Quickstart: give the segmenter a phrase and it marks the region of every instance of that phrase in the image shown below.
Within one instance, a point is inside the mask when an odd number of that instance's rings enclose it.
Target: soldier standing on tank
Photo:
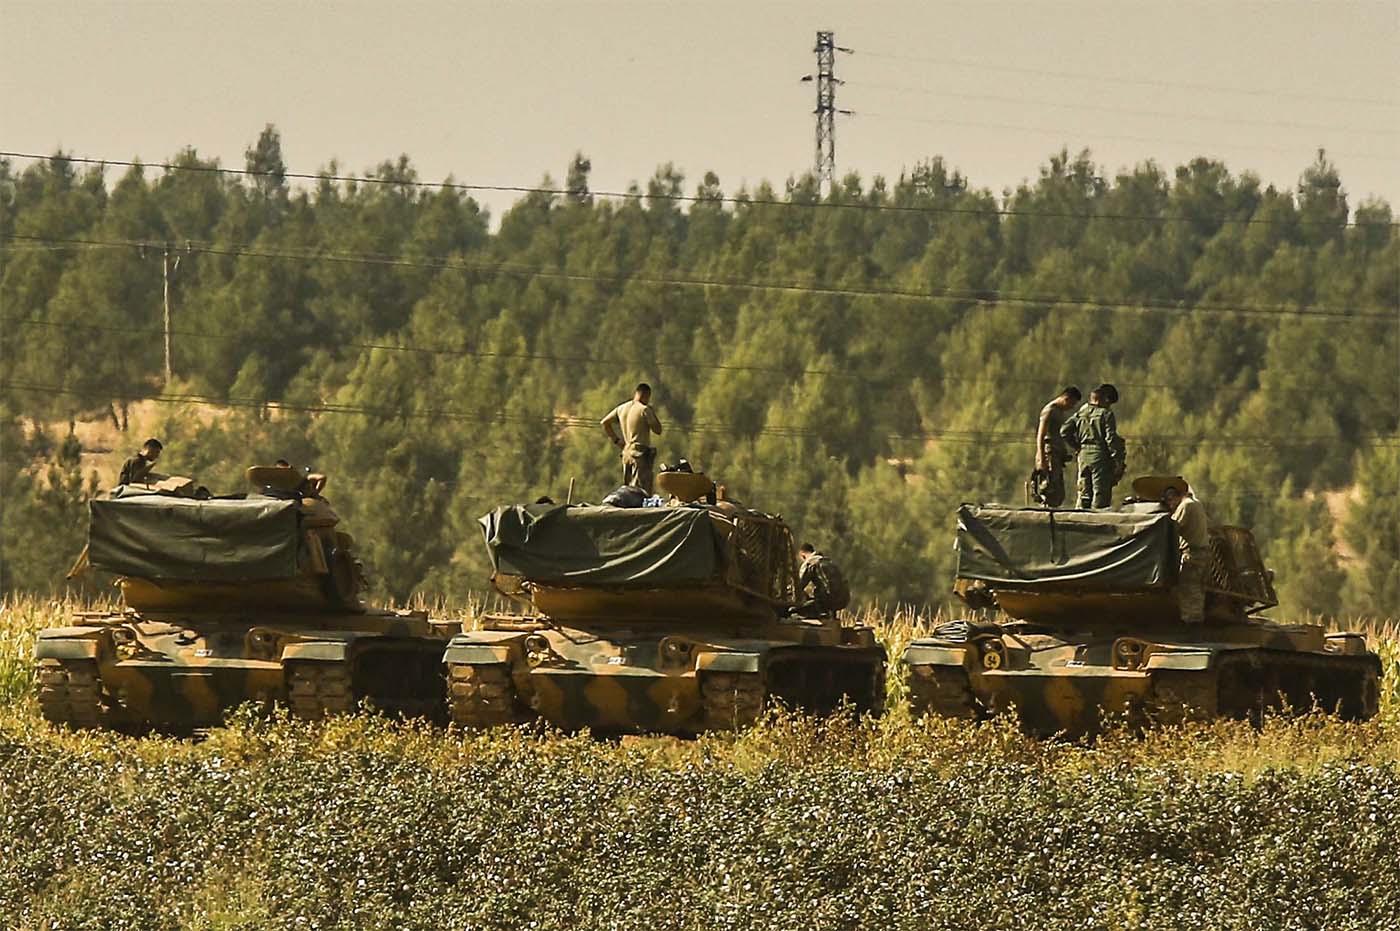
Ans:
[[[652,433],[662,434],[662,424],[650,404],[651,388],[647,383],[639,383],[635,389],[633,399],[617,406],[601,422],[602,428],[613,444],[620,448],[623,471],[623,484],[640,488],[650,495],[654,493],[654,472],[657,450],[650,443]]]
[[[1061,436],[1079,458],[1079,508],[1084,509],[1103,509],[1111,506],[1113,486],[1122,478],[1126,468],[1126,449],[1124,441],[1117,431],[1116,419],[1110,407],[1118,401],[1119,395],[1114,385],[1105,383],[1091,392],[1089,402],[1068,419],[1061,429]]]
[[[798,594],[802,600],[795,612],[800,616],[809,618],[832,617],[850,603],[850,591],[842,572],[833,560],[816,551],[812,543],[803,543],[798,552],[802,561],[798,583]]]
[[[118,484],[123,485],[142,483],[159,480],[160,476],[156,475],[152,470],[163,449],[163,445],[157,438],[147,438],[138,452],[125,461],[120,472]]]
[[[1176,527],[1181,556],[1180,571],[1177,584],[1177,591],[1181,620],[1186,623],[1201,623],[1204,619],[1204,585],[1211,558],[1207,516],[1203,505],[1193,496],[1184,480],[1177,480],[1167,486],[1162,497],[1162,502],[1169,512]]]
[[[1077,407],[1082,399],[1082,393],[1077,386],[1072,385],[1065,388],[1041,409],[1037,430],[1035,470],[1046,476],[1042,494],[1043,503],[1050,508],[1056,508],[1063,504],[1065,497],[1064,466],[1072,457],[1061,431],[1072,410]]]

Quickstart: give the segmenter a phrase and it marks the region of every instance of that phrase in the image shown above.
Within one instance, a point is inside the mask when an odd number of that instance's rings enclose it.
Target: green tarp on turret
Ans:
[[[499,573],[535,582],[587,586],[636,586],[659,587],[704,583],[721,575],[724,565],[723,530],[705,509],[692,507],[624,508],[593,506],[533,505],[498,508],[480,519],[493,568]]]
[[[168,495],[148,494],[128,497],[95,499],[90,503],[89,562],[93,567],[132,578],[204,581],[266,580],[290,578],[298,573],[299,521],[296,501],[265,498],[199,500]]]
[[[1175,581],[1179,559],[1175,529],[1169,515],[1162,511],[1073,511],[965,505],[958,510],[958,578],[1024,588],[1039,585],[1108,591],[1138,591],[1165,587]]]

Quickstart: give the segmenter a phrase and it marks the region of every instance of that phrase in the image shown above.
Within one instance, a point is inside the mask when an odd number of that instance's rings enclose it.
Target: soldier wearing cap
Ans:
[[[1089,401],[1064,423],[1059,433],[1065,442],[1079,457],[1079,507],[1083,509],[1102,509],[1111,506],[1113,486],[1123,477],[1126,466],[1126,449],[1124,441],[1117,431],[1116,418],[1110,407],[1120,399],[1115,386],[1105,383],[1091,392]]]
[[[1205,596],[1204,584],[1211,557],[1207,515],[1203,506],[1191,493],[1189,486],[1184,479],[1176,478],[1169,482],[1163,492],[1161,499],[1176,526],[1181,556],[1181,565],[1177,588],[1181,620],[1186,623],[1201,623],[1204,619]]]

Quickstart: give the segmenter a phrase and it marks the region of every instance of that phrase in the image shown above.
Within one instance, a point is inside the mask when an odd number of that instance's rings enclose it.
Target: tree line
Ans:
[[[108,171],[62,159],[0,163],[0,479],[4,484],[0,589],[52,590],[80,545],[86,500],[132,450],[112,449],[96,478],[70,425],[99,417],[126,431],[132,404],[157,397],[165,466],[218,490],[238,490],[243,465],[283,457],[330,473],[330,495],[366,557],[379,595],[462,598],[485,587],[487,569],[476,519],[494,505],[565,493],[597,502],[618,483],[619,467],[596,422],[645,379],[664,421],[660,461],[685,457],[721,480],[732,496],[782,516],[844,565],[858,599],[936,605],[946,602],[954,565],[952,512],[962,500],[1022,501],[1039,407],[1066,384],[1116,383],[1131,475],[1161,470],[1188,476],[1215,521],[1254,527],[1289,613],[1393,615],[1400,591],[1400,373],[1400,244],[1389,205],[1372,199],[1353,207],[1323,152],[1286,191],[1202,157],[1169,170],[1151,161],[1111,176],[1086,153],[1055,152],[1029,182],[996,194],[934,157],[893,178],[848,176],[824,195],[810,176],[727,193],[713,173],[693,187],[669,164],[620,199],[593,195],[585,156],[523,195],[495,221],[464,189],[422,184],[406,156],[349,181],[333,163],[306,185],[289,184],[277,130],[270,125],[248,149],[244,175],[185,149],[167,167]],[[166,382],[161,327],[166,243],[173,254],[173,378]]]

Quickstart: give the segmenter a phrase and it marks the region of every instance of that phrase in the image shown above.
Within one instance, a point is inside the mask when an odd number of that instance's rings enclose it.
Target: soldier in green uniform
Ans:
[[[1069,447],[1079,458],[1079,507],[1083,509],[1102,509],[1111,506],[1113,488],[1126,469],[1126,449],[1124,441],[1117,431],[1116,419],[1110,407],[1118,401],[1118,392],[1113,384],[1103,384],[1091,392],[1089,403],[1078,410],[1061,428],[1061,436]]]
[[[850,591],[843,574],[834,561],[818,552],[811,543],[803,543],[799,552],[802,563],[798,583],[798,594],[802,600],[795,610],[799,617],[809,618],[834,617],[837,612],[850,604]]]
[[[1035,471],[1044,476],[1041,499],[1045,505],[1051,508],[1061,507],[1065,499],[1064,466],[1072,457],[1061,433],[1061,429],[1073,409],[1078,406],[1083,396],[1078,387],[1071,385],[1067,387],[1041,409],[1037,430]]]
[[[125,461],[120,472],[118,484],[122,485],[151,482],[163,477],[155,474],[153,468],[163,449],[162,443],[157,438],[149,438],[143,444],[140,450]]]

